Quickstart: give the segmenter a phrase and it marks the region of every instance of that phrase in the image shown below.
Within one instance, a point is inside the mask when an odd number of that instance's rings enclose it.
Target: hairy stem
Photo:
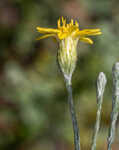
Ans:
[[[77,122],[75,110],[73,101],[72,90],[71,81],[70,83],[67,79],[66,81],[66,85],[68,93],[68,98],[69,108],[71,116],[73,126],[74,138],[74,142],[75,150],[80,150],[80,139],[79,134],[78,123]]]
[[[113,78],[113,91],[112,106],[111,121],[110,129],[109,129],[108,144],[108,150],[111,150],[112,148],[112,144],[114,140],[115,136],[116,123],[119,112],[119,62],[117,63],[113,66],[112,72]]]

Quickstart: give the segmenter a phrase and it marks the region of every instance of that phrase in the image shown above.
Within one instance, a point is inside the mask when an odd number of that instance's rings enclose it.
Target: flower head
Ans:
[[[37,27],[38,32],[39,32],[44,35],[36,39],[38,40],[43,39],[49,37],[56,37],[54,38],[58,39],[59,43],[58,58],[58,62],[61,70],[66,80],[68,80],[70,84],[71,82],[71,78],[75,68],[77,59],[77,47],[78,41],[82,41],[91,44],[93,44],[93,42],[88,36],[96,35],[100,35],[101,33],[100,29],[87,29],[81,30],[79,29],[79,25],[77,21],[73,21],[73,19],[72,18],[70,24],[66,23],[66,18],[65,20],[62,16],[62,19],[59,19],[57,23],[57,29],[47,28],[45,28]]]
[[[44,28],[38,27],[36,28],[38,32],[42,33],[40,34],[44,34],[44,35],[36,39],[38,40],[53,36],[54,37],[55,37],[60,40],[62,40],[68,37],[69,36],[73,36],[71,37],[75,39],[77,38],[81,41],[91,44],[93,44],[93,41],[89,38],[86,36],[100,35],[101,33],[100,29],[87,29],[81,30],[79,29],[79,25],[77,21],[74,21],[72,18],[71,21],[68,25],[68,23],[66,23],[66,18],[65,20],[62,16],[62,18],[58,20],[57,25],[57,29],[49,28]]]

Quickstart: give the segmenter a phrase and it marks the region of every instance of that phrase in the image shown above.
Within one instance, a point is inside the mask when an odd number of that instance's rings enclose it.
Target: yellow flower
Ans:
[[[45,28],[37,27],[38,32],[43,33],[41,34],[45,34],[44,35],[36,39],[38,40],[43,39],[49,37],[54,37],[58,40],[59,44],[58,57],[58,62],[61,70],[65,78],[65,79],[69,81],[69,84],[71,84],[71,78],[75,68],[77,59],[77,47],[78,41],[82,41],[91,44],[93,44],[93,41],[89,38],[86,36],[98,35],[102,34],[101,33],[100,29],[87,29],[81,30],[79,29],[79,25],[77,21],[74,22],[71,18],[71,21],[68,25],[66,22],[66,18],[65,20],[62,16],[62,19],[59,19],[57,23],[58,24],[58,28],[56,29],[49,28]]]
[[[77,38],[81,41],[91,44],[93,44],[93,41],[89,38],[86,36],[100,35],[101,33],[100,29],[87,29],[81,30],[79,29],[79,25],[77,21],[74,22],[72,18],[71,21],[68,25],[66,22],[66,18],[65,20],[62,16],[62,19],[59,19],[57,23],[58,28],[57,29],[49,28],[44,28],[38,27],[36,28],[38,32],[42,33],[40,34],[46,34],[36,39],[38,40],[53,36],[54,37],[55,37],[60,40],[67,38],[69,36],[73,36],[71,37],[75,39]]]

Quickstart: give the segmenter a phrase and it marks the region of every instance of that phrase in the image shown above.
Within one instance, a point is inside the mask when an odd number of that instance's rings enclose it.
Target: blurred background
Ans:
[[[112,77],[111,72],[113,64],[117,61],[119,61],[119,39],[118,41],[119,33],[119,2],[115,0],[112,2],[108,0],[28,0],[0,0],[0,150],[73,150],[73,138],[72,125],[69,113],[67,101],[67,94],[63,78],[57,66],[57,57],[58,44],[54,42],[51,38],[38,41],[34,40],[40,35],[36,30],[36,26],[56,28],[57,26],[57,21],[60,16],[64,16],[69,20],[72,18],[78,20],[80,24],[80,29],[91,28],[100,28],[103,33],[101,36],[92,37],[94,41],[94,45],[89,45],[85,43],[79,43],[78,54],[79,52],[79,58],[77,64],[76,70],[73,76],[73,91],[74,101],[76,108],[81,138],[81,144],[82,150],[87,150],[90,148],[92,133],[94,127],[96,114],[96,91],[95,84],[98,73],[102,71],[106,74],[108,81],[104,97],[101,126],[98,141],[97,150],[106,150],[107,138],[110,119],[112,92]],[[115,143],[112,148],[115,150],[119,149],[119,141],[115,139]],[[119,131],[117,129],[116,136],[119,140]]]

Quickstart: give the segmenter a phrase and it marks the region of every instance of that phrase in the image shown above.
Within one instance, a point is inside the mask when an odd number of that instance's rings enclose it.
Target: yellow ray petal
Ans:
[[[48,34],[44,35],[40,37],[36,38],[36,40],[39,40],[47,38],[53,36],[57,36],[54,34]]]
[[[54,33],[55,34],[61,32],[57,29],[47,28],[36,27],[38,28],[36,28],[38,32],[43,33],[41,34]]]
[[[93,44],[93,41],[89,38],[87,38],[83,37],[79,39],[80,41],[85,42],[91,44]]]
[[[82,36],[86,36],[89,35],[87,36],[99,35],[103,33],[99,30],[101,29],[85,29],[80,31],[76,34]]]

